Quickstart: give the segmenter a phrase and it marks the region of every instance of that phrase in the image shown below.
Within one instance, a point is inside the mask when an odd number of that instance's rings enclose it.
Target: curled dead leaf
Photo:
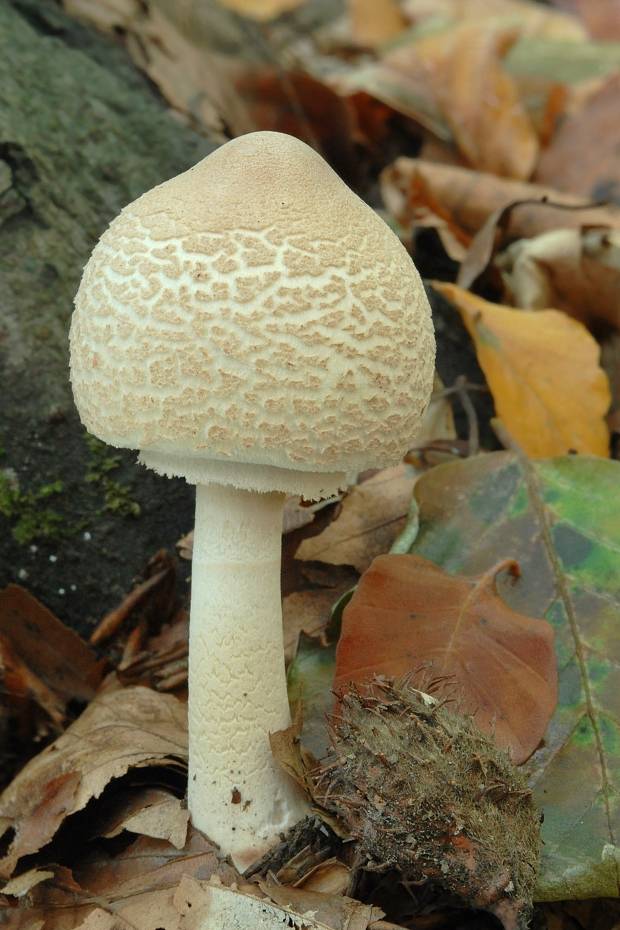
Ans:
[[[343,614],[343,627],[336,654],[335,689],[344,689],[350,681],[361,682],[377,674],[395,677],[416,673],[423,678],[441,679],[462,712],[472,713],[480,729],[494,736],[499,745],[510,750],[516,763],[526,760],[540,742],[555,707],[557,696],[557,674],[552,627],[545,621],[524,616],[509,608],[500,598],[495,587],[495,576],[503,569],[515,570],[515,562],[501,563],[478,578],[453,577],[425,559],[410,555],[390,555],[377,558],[362,578]]]
[[[620,230],[596,229],[577,230],[567,229],[553,231],[530,240],[518,240],[496,257],[495,264],[499,268],[509,301],[516,306],[528,309],[557,308],[586,324],[602,321],[620,329]]]
[[[184,770],[187,756],[186,706],[173,697],[157,693],[145,688],[129,688],[104,694],[94,700],[83,713],[61,736],[27,764],[0,797],[0,822],[15,831],[7,853],[0,861],[0,876],[8,879],[22,856],[38,851],[51,840],[64,820],[72,814],[83,809],[91,799],[98,798],[110,781],[123,775],[130,769],[154,765]]]

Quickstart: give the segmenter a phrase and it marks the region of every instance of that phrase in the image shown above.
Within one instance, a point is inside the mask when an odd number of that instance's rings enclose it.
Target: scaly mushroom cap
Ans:
[[[222,146],[190,170],[144,194],[123,210],[101,237],[86,267],[76,299],[71,331],[71,376],[77,408],[88,430],[114,446],[141,449],[144,463],[169,474],[181,474],[193,481],[224,480],[241,487],[311,493],[333,489],[354,471],[397,463],[409,446],[430,396],[434,363],[434,341],[429,307],[419,275],[405,249],[383,221],[346,186],[314,150],[291,136],[270,132],[247,134]],[[303,476],[302,472],[318,474],[318,484]]]

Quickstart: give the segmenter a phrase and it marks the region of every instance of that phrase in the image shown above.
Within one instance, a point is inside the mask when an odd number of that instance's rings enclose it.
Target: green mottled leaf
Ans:
[[[619,891],[620,675],[620,464],[602,458],[571,456],[531,463],[512,453],[495,453],[435,468],[420,479],[415,489],[420,511],[420,530],[410,551],[434,561],[448,571],[471,575],[483,572],[501,558],[517,558],[523,574],[519,583],[499,585],[502,596],[513,608],[531,616],[545,616],[555,628],[560,690],[559,703],[544,743],[530,761],[531,780],[545,817],[543,827],[544,851],[538,894],[540,900],[618,896]]]
[[[320,639],[307,636],[302,632],[300,636],[297,653],[288,670],[288,687],[289,699],[292,705],[302,701],[303,721],[303,745],[317,758],[324,756],[328,745],[326,715],[332,708],[333,702],[332,687],[335,665],[335,644],[324,646]]]

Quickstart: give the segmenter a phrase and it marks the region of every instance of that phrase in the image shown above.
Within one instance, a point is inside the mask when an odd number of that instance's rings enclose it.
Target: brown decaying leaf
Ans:
[[[394,38],[406,27],[407,22],[395,0],[347,0],[347,7],[352,37],[355,43],[363,47],[375,48]]]
[[[96,834],[110,838],[115,837],[125,830],[140,835],[166,840],[178,850],[184,849],[187,836],[189,816],[188,810],[177,797],[159,788],[144,787],[134,792],[124,791],[114,809],[108,812],[103,822],[98,825]]]
[[[481,21],[497,18],[505,22],[509,17],[518,24],[523,35],[568,40],[579,40],[586,37],[586,33],[579,21],[573,16],[527,0],[485,0],[484,5],[478,0],[403,0],[403,12],[418,26],[426,20],[438,17],[460,21]]]
[[[95,645],[99,645],[113,636],[137,609],[144,607],[157,613],[159,622],[168,619],[174,597],[176,571],[174,561],[166,550],[162,548],[150,559],[146,569],[147,579],[136,586],[123,600],[121,604],[105,615],[91,635],[90,642]]]
[[[129,52],[138,68],[146,73],[169,103],[183,117],[201,125],[213,139],[225,140],[224,124],[235,135],[256,129],[244,105],[234,89],[234,80],[245,67],[241,62],[214,49],[211,36],[214,31],[221,31],[224,19],[227,38],[233,37],[239,45],[243,42],[240,23],[235,23],[232,13],[217,3],[199,4],[189,0],[143,4],[130,0],[62,0],[67,13],[123,38]]]
[[[184,769],[187,753],[186,707],[175,698],[143,688],[128,688],[104,694],[94,700],[79,718],[53,743],[27,764],[0,797],[0,821],[5,828],[10,827],[16,832],[7,852],[0,862],[0,877],[9,878],[21,856],[38,850],[50,841],[65,818],[82,809],[90,800],[99,796],[108,783],[133,768],[155,765]]]
[[[57,724],[62,721],[66,703],[71,700],[89,701],[93,696],[95,687],[101,679],[102,667],[94,653],[78,635],[67,627],[36,599],[20,586],[12,584],[0,592],[0,648],[18,680],[23,681],[23,689],[46,711]],[[16,679],[15,688],[20,686]]]
[[[618,116],[618,101],[620,97],[620,74],[615,73],[599,89],[588,98],[578,112],[572,114],[560,126],[547,149],[543,153],[536,171],[536,180],[543,184],[552,184],[559,189],[597,200],[610,200],[620,203],[620,120]],[[620,6],[617,6],[617,16],[620,23]]]
[[[583,207],[583,197],[557,191],[551,188],[498,177],[494,175],[447,164],[428,163],[421,160],[401,157],[381,173],[382,196],[389,212],[410,235],[416,223],[415,213],[418,203],[418,190],[425,191],[421,206],[425,207],[429,197],[441,205],[447,222],[468,242],[492,215],[498,217],[505,208],[517,202],[524,202],[510,211],[509,224],[502,230],[504,241],[522,238],[531,238],[551,229],[566,228],[579,228],[587,226],[620,227],[620,208],[595,206],[581,210],[555,209],[542,203],[545,199],[565,207]]]
[[[343,594],[354,586],[358,576],[347,574],[333,586],[312,588],[291,593],[283,599],[284,648],[286,661],[291,661],[296,653],[299,637],[302,632],[308,636],[315,637],[322,634],[329,622],[333,606]]]
[[[297,559],[315,560],[336,565],[352,565],[360,574],[368,567],[375,556],[387,551],[404,525],[411,500],[415,476],[412,469],[402,464],[379,472],[369,479],[354,487],[343,500],[341,514],[320,535],[304,540],[297,552]]]
[[[308,930],[367,930],[384,915],[380,909],[348,898],[289,888],[265,881],[259,883],[260,893],[255,886],[247,885],[242,889],[227,887],[215,880],[203,884],[189,878],[183,878],[175,895],[174,901],[183,918],[182,927],[186,930],[203,930],[207,926],[259,930],[272,930],[280,926],[302,926]]]
[[[601,367],[599,346],[582,324],[555,310],[528,311],[509,308],[487,302],[455,285],[435,282],[433,286],[457,308],[474,342],[479,362],[493,396],[498,416],[521,449],[534,459],[566,454],[571,451],[603,456],[609,455],[609,433],[605,420],[611,399],[608,380]]]
[[[590,229],[581,231],[568,229],[552,231],[530,240],[518,240],[496,257],[495,264],[500,270],[508,303],[527,309],[540,309],[554,307],[587,324],[603,321],[620,330],[620,230]]]
[[[410,674],[445,680],[442,694],[452,695],[459,710],[472,714],[482,730],[494,736],[499,745],[510,750],[516,764],[528,758],[541,740],[557,700],[557,675],[552,628],[545,620],[529,618],[512,610],[500,599],[495,587],[496,574],[503,569],[518,570],[515,562],[506,561],[476,579],[449,575],[429,561],[413,555],[379,556],[365,573],[343,615],[342,634],[337,647],[335,689],[344,689],[350,681],[360,682],[377,674],[399,677]]]
[[[141,837],[120,852],[91,848],[71,872],[64,867],[52,866],[52,879],[36,883],[36,876],[28,880],[31,886],[26,906],[4,909],[2,926],[9,930],[30,930],[38,926],[50,930],[75,930],[79,927],[109,927],[115,930],[151,930],[155,927],[164,927],[168,930],[178,927],[179,914],[173,903],[174,894],[183,876],[206,880],[215,874],[228,884],[241,881],[239,874],[222,858],[217,849],[202,835],[190,828],[190,833],[184,850],[176,850],[166,841]],[[18,879],[15,893],[21,887]]]
[[[421,40],[413,48],[415,59],[424,58],[424,48],[430,44],[434,45],[431,58],[439,51],[439,72],[432,80],[433,93],[448,124],[457,147],[473,167],[501,176],[526,180],[531,175],[538,156],[538,141],[531,121],[520,101],[517,86],[501,65],[501,57],[514,37],[513,33],[481,28],[479,23],[462,23],[449,32]]]

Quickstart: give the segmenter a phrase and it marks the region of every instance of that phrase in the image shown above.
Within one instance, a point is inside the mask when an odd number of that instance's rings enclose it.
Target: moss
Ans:
[[[59,480],[42,485],[37,488],[24,491],[20,489],[17,477],[10,468],[0,472],[0,513],[10,521],[12,537],[22,546],[42,538],[61,538],[68,529],[64,524],[62,516],[54,509],[40,506],[42,502],[62,492],[64,484]]]
[[[140,505],[131,497],[131,485],[113,479],[109,474],[122,466],[121,456],[112,452],[109,446],[90,434],[86,434],[85,439],[88,450],[88,460],[85,481],[91,483],[99,485],[103,493],[103,510],[122,516],[138,517],[140,513]]]

